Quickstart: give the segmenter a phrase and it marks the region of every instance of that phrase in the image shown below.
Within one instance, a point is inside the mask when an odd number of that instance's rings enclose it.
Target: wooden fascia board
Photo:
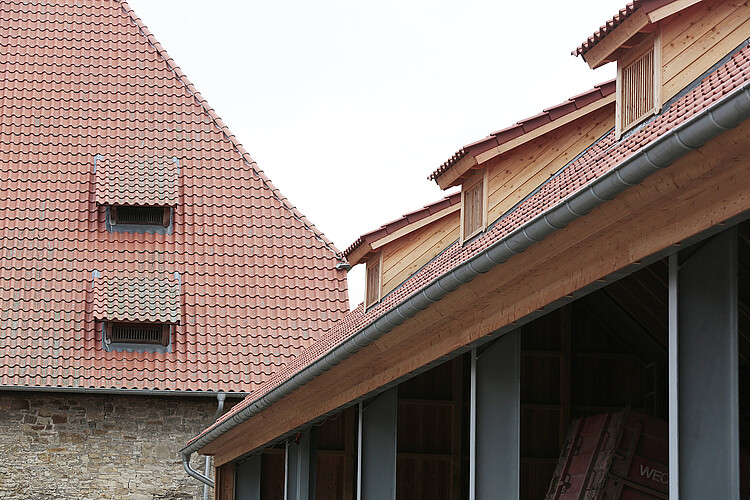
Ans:
[[[215,455],[217,466],[271,442],[282,435],[381,387],[547,305],[601,278],[750,209],[750,176],[745,175],[750,164],[745,152],[750,133],[750,123],[729,131],[681,159],[521,253],[468,283],[406,321],[378,340],[201,449],[199,453]]]
[[[568,114],[512,140],[495,147],[476,156],[476,160],[480,165],[495,157],[507,152],[567,124],[572,122],[601,108],[615,102],[617,93],[613,93],[582,108]]]
[[[608,58],[618,49],[633,36],[647,26],[650,22],[648,15],[647,15],[642,8],[635,12],[582,56],[590,67],[594,69],[608,62],[610,62]]]
[[[650,22],[655,23],[660,21],[678,12],[702,1],[703,0],[678,0],[652,11],[647,14]]]
[[[445,209],[406,226],[385,237],[378,240],[372,243],[371,247],[373,251],[376,251],[384,246],[405,236],[435,221],[439,220],[452,213],[459,210],[461,207],[460,202]]]
[[[477,166],[477,160],[473,155],[468,154],[437,178],[438,185],[443,191],[455,185],[462,176],[471,169]]]
[[[365,241],[357,247],[347,258],[348,262],[353,266],[363,262],[365,260],[369,253],[373,251],[372,245]]]

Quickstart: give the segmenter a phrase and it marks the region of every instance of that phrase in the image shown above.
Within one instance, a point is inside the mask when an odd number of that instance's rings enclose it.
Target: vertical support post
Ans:
[[[359,404],[359,433],[358,474],[359,478],[357,500],[396,500],[397,421],[398,387],[394,387],[368,401]]]
[[[737,295],[737,231],[733,227],[670,258],[669,398],[670,420],[670,498],[716,498],[739,499],[739,437]]]
[[[470,500],[516,500],[520,493],[520,331],[516,330],[505,335],[486,348],[472,354],[472,401],[470,480]]]
[[[315,500],[316,464],[317,455],[316,442],[316,427],[300,433],[298,442],[293,438],[287,442],[286,457],[286,469],[285,500]]]
[[[260,452],[238,464],[235,470],[235,500],[260,500],[261,482],[261,466],[262,458]]]

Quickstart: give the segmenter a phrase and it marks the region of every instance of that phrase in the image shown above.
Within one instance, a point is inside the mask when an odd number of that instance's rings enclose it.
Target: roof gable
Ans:
[[[334,268],[341,259],[336,248],[277,190],[125,2],[114,0],[51,0],[44,2],[0,1],[3,22],[0,31],[0,114],[2,201],[0,208],[0,371],[6,385],[74,388],[248,392],[325,330],[348,309],[345,272]],[[180,324],[174,327],[170,353],[104,352],[91,292],[94,271],[106,279],[116,275],[135,276],[157,272],[180,277]],[[109,232],[105,225],[105,208],[96,203],[167,204],[174,206],[171,230],[163,234]]]

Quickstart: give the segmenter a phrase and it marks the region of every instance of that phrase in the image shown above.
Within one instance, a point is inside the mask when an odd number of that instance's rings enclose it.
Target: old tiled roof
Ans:
[[[332,325],[348,309],[345,271],[337,271],[338,251],[275,188],[125,2],[114,0],[0,0],[0,285],[0,386],[33,386],[71,388],[111,388],[249,392]],[[96,318],[93,286],[125,274],[131,278],[157,272],[179,277],[179,325],[174,328],[171,353],[105,352]],[[110,233],[105,228],[105,208],[95,201],[154,202],[154,188],[160,201],[176,204],[170,234]],[[164,184],[126,176],[164,167]],[[175,193],[170,176],[179,168]],[[175,319],[170,305],[168,318]]]
[[[150,322],[176,324],[180,322],[180,286],[178,277],[163,272],[147,273],[139,273],[110,273],[93,277],[93,316],[96,321]]]
[[[214,424],[189,442],[194,441],[274,389],[341,343],[447,272],[501,240],[512,232],[600,177],[656,139],[750,81],[750,47],[746,47],[733,56],[728,62],[706,77],[693,89],[674,102],[670,106],[633,133],[616,142],[614,129],[594,144],[515,208],[490,226],[485,233],[463,246],[456,242],[408,279],[376,305],[365,312],[361,305],[336,324],[317,341],[264,382],[257,391],[235,406]]]
[[[492,133],[488,136],[465,146],[460,149],[429,176],[427,180],[435,180],[465,157],[469,155],[477,155],[522,136],[544,125],[595,102],[614,93],[616,88],[615,80],[610,80],[554,106],[547,108],[537,115],[521,120],[510,126]]]
[[[373,243],[409,225],[419,221],[459,203],[461,198],[461,191],[443,198],[422,208],[406,214],[400,218],[385,224],[379,228],[362,235],[343,252],[344,257],[349,257],[354,250],[364,243]]]
[[[169,158],[158,158],[139,156],[127,158],[101,158],[96,162],[95,175],[96,180],[95,197],[96,203],[103,205],[176,206],[179,200],[178,189],[178,161],[177,157]]]

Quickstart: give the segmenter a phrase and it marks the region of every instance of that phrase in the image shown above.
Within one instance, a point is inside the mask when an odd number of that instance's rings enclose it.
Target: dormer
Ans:
[[[178,166],[176,158],[108,158],[98,155],[96,159],[96,203],[105,209],[105,228],[110,232],[171,233],[175,210],[178,200]]]
[[[180,283],[178,274],[160,272],[100,273],[95,270],[93,278],[93,314],[102,338],[102,346],[105,351],[154,352],[170,352],[174,327],[180,323],[181,316],[180,297]]]
[[[462,192],[457,192],[452,195],[408,214],[360,237],[343,254],[352,266],[365,263],[365,308],[376,306],[382,299],[446,248],[460,238],[460,215]]]
[[[617,65],[617,96],[615,128],[617,138],[655,114],[660,112],[663,106],[748,38],[746,23],[750,18],[750,6],[721,0],[636,0],[628,5],[572,52],[575,56],[580,54],[591,68],[597,68],[614,61]]]

